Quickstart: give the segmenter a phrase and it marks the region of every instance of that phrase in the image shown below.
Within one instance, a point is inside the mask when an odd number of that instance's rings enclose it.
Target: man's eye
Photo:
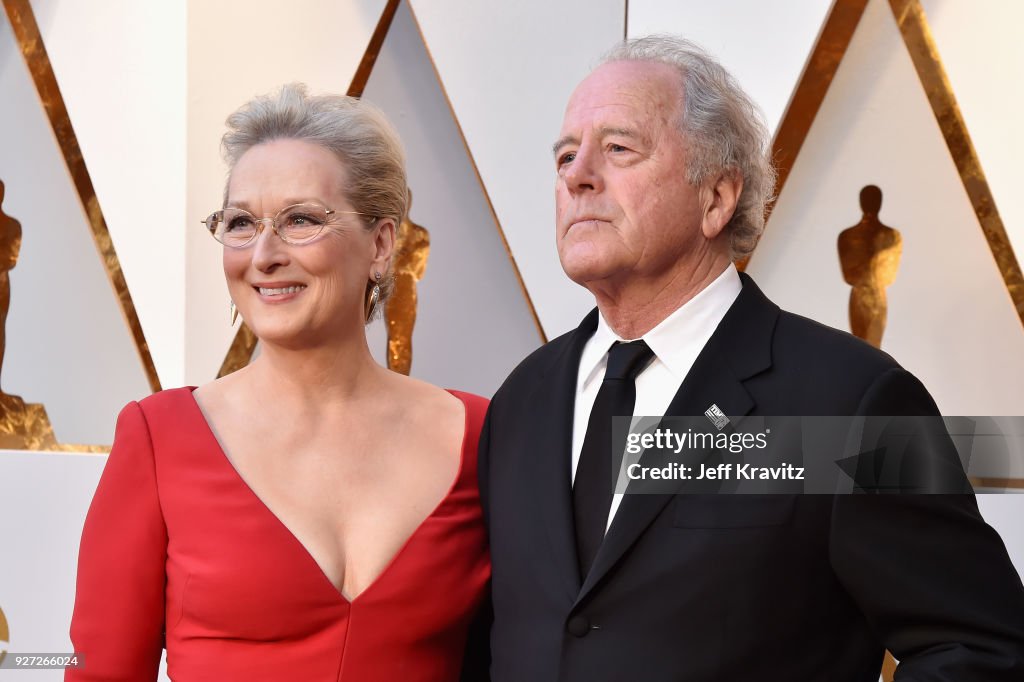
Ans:
[[[237,216],[230,220],[227,226],[227,230],[229,231],[233,230],[248,229],[252,226],[252,222],[248,217],[242,216]]]
[[[576,153],[574,152],[568,152],[558,157],[557,164],[558,166],[562,166],[567,163],[571,162],[575,159]]]
[[[621,152],[628,151],[628,148],[624,146],[619,144],[611,143],[608,147],[610,152]]]

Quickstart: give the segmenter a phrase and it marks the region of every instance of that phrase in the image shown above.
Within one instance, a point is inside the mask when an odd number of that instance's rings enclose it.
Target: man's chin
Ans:
[[[592,243],[576,243],[564,245],[568,248],[560,249],[559,258],[563,270],[570,279],[579,284],[584,285],[588,281],[607,277],[611,272],[606,254],[602,254]]]
[[[579,264],[581,263],[569,264],[562,262],[563,270],[569,279],[581,286],[590,290],[594,286],[600,283],[608,280],[612,273],[609,268],[600,266],[600,264],[593,263]]]
[[[564,259],[560,259],[562,269],[568,278],[578,284],[585,285],[586,280],[590,279],[593,268],[586,264],[577,262],[571,259]]]

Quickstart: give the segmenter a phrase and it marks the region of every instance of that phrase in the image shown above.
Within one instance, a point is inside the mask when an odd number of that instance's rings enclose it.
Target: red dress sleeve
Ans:
[[[133,402],[124,408],[118,418],[114,443],[86,518],[79,554],[76,597],[71,628],[71,637],[75,651],[84,655],[84,667],[67,670],[65,680],[75,682],[156,680],[164,639],[167,533],[159,501],[153,449],[148,426],[140,406]]]

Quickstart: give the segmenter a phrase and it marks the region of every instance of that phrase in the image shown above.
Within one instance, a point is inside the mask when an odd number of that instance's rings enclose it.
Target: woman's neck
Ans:
[[[381,367],[371,356],[365,336],[361,331],[348,339],[299,349],[282,347],[267,343],[261,344],[259,356],[245,369],[247,384],[260,395],[273,397],[274,402],[309,409],[330,404],[348,403],[354,400],[365,399],[385,377],[387,370]]]

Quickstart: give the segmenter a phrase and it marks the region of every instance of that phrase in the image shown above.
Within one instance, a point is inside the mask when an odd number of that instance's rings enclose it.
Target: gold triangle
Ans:
[[[3,5],[14,35],[27,66],[90,226],[93,238],[109,281],[117,297],[119,308],[130,332],[150,388],[154,392],[161,390],[158,375],[114,247],[73,127],[33,12],[29,0],[3,0]],[[109,447],[57,443],[42,405],[24,403],[15,396],[3,395],[4,405],[0,412],[5,425],[0,430],[6,433],[2,446],[81,452],[106,452]]]
[[[1007,234],[940,57],[924,12],[919,0],[888,0],[905,46],[908,51],[973,209],[1022,324],[1024,326],[1024,276]],[[778,173],[776,196],[780,195],[860,20],[868,0],[835,0],[773,140],[772,151]],[[737,264],[742,271],[748,265],[749,258]],[[765,220],[771,217],[770,205]]]
[[[131,333],[152,392],[161,390],[159,379],[143,331],[85,163],[30,3],[26,0],[2,0],[17,41],[28,67],[91,227],[95,243],[103,261],[106,272],[117,296],[120,308]]]
[[[1019,317],[1024,325],[1024,277],[998,211],[988,182],[938,52],[936,44],[919,0],[888,0],[901,34],[970,201]]]

